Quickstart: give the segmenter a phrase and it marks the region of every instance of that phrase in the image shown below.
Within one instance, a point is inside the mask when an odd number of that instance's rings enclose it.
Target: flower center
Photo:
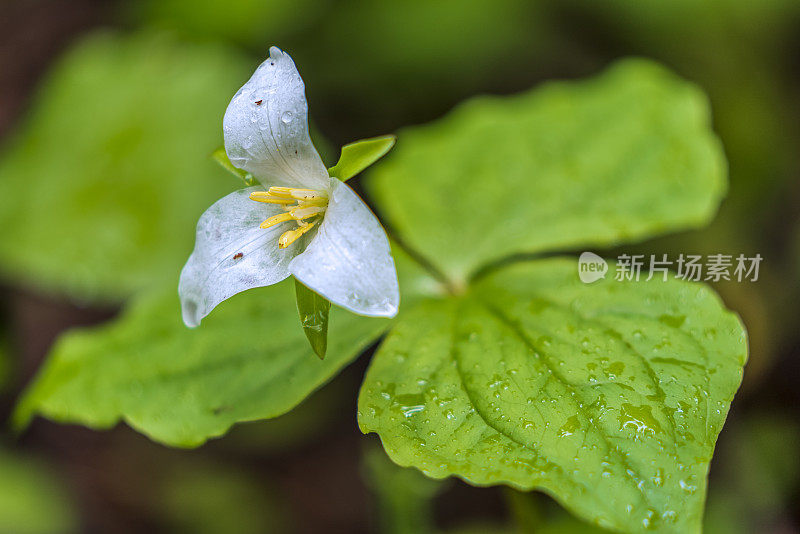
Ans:
[[[260,224],[260,228],[266,229],[284,222],[294,221],[298,227],[283,233],[278,240],[279,248],[286,248],[314,227],[322,218],[328,204],[327,193],[315,190],[284,187],[270,187],[268,191],[258,191],[250,194],[250,199],[259,202],[282,205],[286,213],[278,214],[267,219]]]

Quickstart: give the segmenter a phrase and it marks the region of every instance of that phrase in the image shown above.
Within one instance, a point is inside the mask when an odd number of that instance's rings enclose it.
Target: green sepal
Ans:
[[[329,301],[295,279],[296,301],[302,328],[314,352],[320,359],[324,359],[327,348],[327,339],[329,312],[331,305]]]
[[[342,147],[340,159],[335,166],[328,169],[330,176],[335,177],[342,181],[345,181],[361,172],[386,154],[394,145],[396,141],[396,136],[392,135],[386,135],[353,142]]]
[[[234,166],[228,157],[226,152],[224,146],[221,146],[211,154],[211,157],[224,168],[236,176],[242,179],[247,187],[258,185],[258,182],[252,174]]]

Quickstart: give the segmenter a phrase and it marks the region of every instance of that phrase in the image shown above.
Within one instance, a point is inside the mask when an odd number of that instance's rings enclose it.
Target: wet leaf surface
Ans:
[[[671,231],[702,226],[712,218],[727,187],[727,166],[718,140],[711,130],[707,99],[699,89],[652,62],[629,60],[617,63],[596,78],[574,82],[554,82],[513,97],[480,97],[467,101],[438,122],[399,131],[399,146],[373,171],[367,185],[388,228],[457,283],[462,283],[483,265],[517,253],[530,253],[631,242]]]
[[[378,432],[389,455],[401,465],[417,467],[434,478],[456,475],[478,485],[506,484],[523,489],[539,489],[549,493],[575,514],[603,526],[628,531],[698,532],[701,524],[707,473],[715,442],[740,381],[747,351],[743,325],[706,286],[679,281],[619,282],[612,279],[586,285],[579,282],[574,260],[554,259],[515,265],[490,276],[461,298],[426,300],[402,317],[373,359],[359,398],[359,423],[364,432]]]

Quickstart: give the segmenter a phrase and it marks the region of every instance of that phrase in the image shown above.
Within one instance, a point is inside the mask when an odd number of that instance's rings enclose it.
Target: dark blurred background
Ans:
[[[728,306],[741,314],[750,334],[751,358],[712,464],[706,528],[708,532],[800,532],[800,306],[800,155],[800,3],[795,0],[454,0],[386,2],[369,0],[234,0],[200,2],[189,0],[5,0],[0,6],[0,378],[0,413],[5,418],[61,331],[77,326],[98,324],[113,318],[128,298],[186,255],[190,239],[176,252],[154,249],[135,272],[94,272],[71,266],[121,237],[110,228],[108,236],[70,222],[67,207],[51,225],[66,224],[70,236],[47,243],[42,217],[30,215],[50,200],[22,186],[63,175],[63,187],[112,187],[114,174],[131,179],[139,191],[162,183],[161,171],[181,185],[200,184],[180,208],[192,222],[219,193],[236,186],[205,155],[221,143],[221,120],[225,103],[274,44],[290,52],[304,76],[317,142],[330,147],[437,119],[462,100],[481,93],[512,94],[552,78],[578,78],[595,74],[616,58],[638,54],[661,62],[707,91],[730,165],[730,191],[716,220],[707,228],[627,248],[648,252],[763,255],[759,282],[716,285]],[[376,439],[360,435],[355,420],[356,395],[369,359],[369,352],[293,412],[274,421],[238,425],[229,435],[193,451],[168,450],[123,426],[103,433],[39,420],[19,438],[6,431],[0,441],[0,533],[279,532],[415,532],[430,528],[459,532],[582,531],[582,525],[570,525],[549,499],[498,488],[476,489],[458,481],[436,484],[394,467],[376,452]],[[143,81],[151,74],[175,89],[155,111],[146,109],[152,88]],[[137,140],[150,132],[157,136],[157,146]],[[120,265],[132,263],[120,249]],[[109,131],[126,134],[109,141]]]

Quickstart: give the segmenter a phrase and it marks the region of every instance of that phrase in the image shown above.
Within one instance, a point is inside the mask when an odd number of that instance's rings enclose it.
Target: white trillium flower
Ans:
[[[329,175],[309,137],[304,84],[290,56],[273,46],[269,58],[260,65],[247,83],[235,94],[226,111],[223,122],[225,150],[232,164],[252,174],[263,186],[251,187],[231,193],[213,204],[200,218],[197,227],[195,248],[182,271],[179,284],[183,321],[193,328],[221,302],[244,290],[275,284],[291,275],[333,303],[360,315],[386,317],[396,316],[399,304],[399,290],[395,268],[386,234],[376,217],[350,187]]]

